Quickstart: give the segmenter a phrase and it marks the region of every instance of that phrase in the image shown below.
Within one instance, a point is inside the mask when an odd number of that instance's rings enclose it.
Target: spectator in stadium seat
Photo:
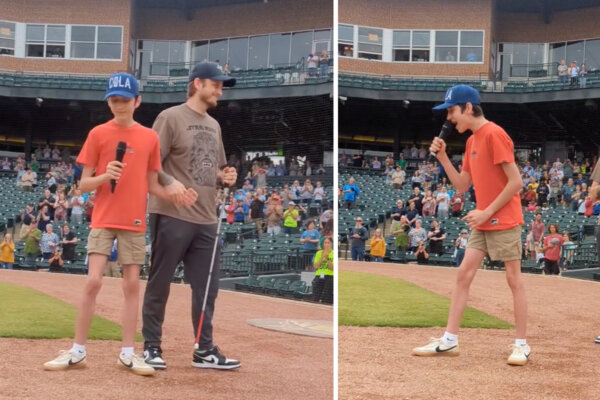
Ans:
[[[54,252],[48,259],[47,261],[49,265],[49,271],[62,271],[64,264],[64,259],[62,255],[61,250],[57,247]]]
[[[40,210],[38,213],[37,218],[38,223],[37,225],[39,229],[43,232],[45,232],[46,228],[46,224],[47,226],[52,221],[50,216],[49,209],[48,205],[44,205]]]
[[[438,220],[433,219],[430,230],[427,234],[429,241],[429,252],[437,254],[441,256],[444,253],[443,242],[446,237],[446,234],[444,229],[440,227]]]
[[[411,178],[412,187],[421,189],[423,184],[424,179],[423,178],[420,174],[420,170],[416,170]]]
[[[247,212],[247,206],[244,202],[244,200],[238,199],[235,207],[233,211],[234,213],[234,222],[237,222],[244,223],[246,218]]]
[[[39,199],[38,202],[38,212],[44,205],[48,206],[48,214],[51,220],[54,218],[54,203],[56,202],[56,198],[54,197],[49,189],[45,189],[44,192],[44,196]]]
[[[386,243],[382,233],[381,229],[377,228],[374,232],[372,237],[370,241],[370,251],[371,261],[376,262],[383,262],[384,257],[386,252]]]
[[[414,189],[413,187],[413,193],[409,199],[407,201],[409,205],[409,207],[411,203],[415,203],[415,208],[419,214],[423,214],[422,213],[423,204],[422,206],[423,196],[419,188],[415,187]]]
[[[322,212],[319,218],[320,219],[321,227],[324,230],[326,226],[328,226],[330,222],[333,224],[333,219],[334,215],[333,211],[333,207],[332,203],[330,203],[325,211]]]
[[[75,233],[71,231],[68,224],[64,224],[61,229],[62,258],[67,261],[76,261],[77,257],[75,250],[78,239],[75,234]]]
[[[404,183],[405,179],[405,173],[400,166],[397,166],[391,177],[392,187],[395,189],[401,189]]]
[[[316,227],[315,223],[312,219],[307,221],[305,225],[306,229],[302,233],[299,240],[302,245],[300,249],[302,253],[309,254],[313,254],[317,252],[320,236],[320,234]]]
[[[308,71],[308,75],[312,77],[316,75],[317,73],[317,68],[319,60],[319,57],[315,54],[310,52],[306,59]]]
[[[450,196],[448,195],[446,187],[442,186],[436,197],[437,207],[437,219],[447,219],[449,214],[449,210]]]
[[[390,233],[395,236],[395,246],[398,251],[407,251],[409,247],[409,238],[408,234],[411,229],[410,225],[406,216],[402,216],[400,222],[392,227],[395,227]]]
[[[579,84],[580,88],[584,88],[586,87],[587,77],[588,72],[586,67],[584,62],[583,64],[582,62],[579,72]]]
[[[418,149],[415,142],[412,146],[410,149],[410,157],[413,159],[417,159],[418,157]]]
[[[58,198],[54,205],[54,220],[57,222],[64,222],[67,218],[68,201],[66,200],[64,192],[60,191],[58,194]]]
[[[562,236],[563,240],[563,245],[562,243],[560,254],[561,255],[559,263],[559,268],[561,273],[567,271],[569,266],[572,265],[573,260],[574,252],[577,247],[575,243],[571,241],[569,233],[570,232],[564,231]]]
[[[52,224],[46,224],[46,231],[42,233],[40,244],[43,259],[46,260],[52,256],[55,252],[59,245],[59,241],[58,234],[54,233]]]
[[[467,245],[468,239],[468,232],[466,229],[462,229],[458,238],[454,242],[456,250],[455,255],[456,266],[460,266],[464,257],[465,251]]]
[[[7,232],[4,236],[3,240],[0,244],[0,267],[4,269],[12,269],[15,259],[14,253],[15,251],[15,245],[11,234]]]
[[[381,169],[382,164],[381,163],[378,159],[378,157],[374,157],[374,158],[371,164],[371,168],[377,170]]]
[[[342,192],[344,197],[345,204],[348,210],[356,208],[357,202],[357,198],[360,194],[360,190],[356,184],[354,178],[350,177],[348,183],[342,188]]]
[[[95,191],[91,191],[86,201],[85,202],[85,209],[86,221],[91,224],[93,211],[95,205],[96,197],[96,193]]]
[[[313,301],[317,302],[321,301],[324,303],[333,304],[334,281],[333,276],[334,261],[333,240],[327,236],[323,242],[323,249],[318,251],[315,255],[313,261],[313,266],[315,270],[315,277],[312,282]]]
[[[84,198],[81,194],[81,189],[75,189],[69,203],[71,207],[71,223],[79,225],[83,223],[84,208],[85,204]]]
[[[264,208],[265,202],[259,191],[262,191],[262,189],[258,189],[257,192],[253,195],[251,203],[249,208],[251,220],[255,223],[256,227],[257,233],[260,236],[263,232],[264,212]]]
[[[267,223],[267,233],[273,235],[277,235],[281,234],[281,223],[283,215],[283,209],[280,203],[280,199],[279,195],[275,194],[268,200],[268,204],[267,209],[265,214]]]
[[[43,150],[43,158],[47,160],[51,160],[52,151],[48,144],[47,144]]]
[[[283,229],[285,234],[293,234],[297,232],[298,228],[298,222],[300,219],[300,214],[298,209],[296,209],[296,204],[292,201],[288,201],[288,209],[283,212]]]
[[[329,63],[329,56],[327,50],[322,50],[320,55],[319,60],[320,73],[321,77],[326,77],[328,73]]]
[[[542,220],[542,214],[538,212],[535,216],[533,220],[530,225],[530,231],[528,237],[528,241],[529,243],[528,247],[530,252],[530,259],[535,260],[537,259],[537,250],[541,247],[545,228],[545,224]]]
[[[21,219],[22,223],[21,228],[17,237],[16,238],[16,242],[24,239],[25,235],[29,229],[31,222],[36,219],[36,214],[34,211],[34,204],[27,204],[21,213]]]
[[[543,208],[547,208],[548,206],[548,197],[550,193],[550,189],[546,179],[542,178],[540,183],[537,189],[537,198],[538,206],[542,207]]]
[[[577,87],[578,83],[579,73],[580,69],[578,66],[576,61],[573,61],[568,70],[570,78],[571,76],[570,85],[572,87]]]
[[[572,196],[575,191],[575,186],[572,178],[568,178],[567,183],[562,187],[561,192],[562,200],[561,205],[562,203],[563,208],[569,208],[571,204],[572,198]]]
[[[428,264],[429,259],[429,255],[426,249],[425,240],[420,240],[422,241],[419,241],[414,254],[417,260],[417,263],[420,264],[424,265]]]
[[[418,247],[420,242],[425,242],[427,238],[427,233],[423,227],[422,229],[422,223],[420,219],[417,219],[414,224],[414,227],[410,230],[408,234],[409,238],[410,251],[415,251]]]
[[[24,236],[25,242],[24,250],[25,258],[29,263],[34,262],[40,253],[40,243],[42,232],[37,226],[37,218],[33,218],[28,230],[27,231]]]
[[[300,196],[299,196],[301,203],[306,204],[310,204],[312,201],[314,190],[314,188],[310,180],[311,179],[306,179],[303,185],[300,189]]]
[[[407,164],[408,162],[405,157],[406,157],[404,153],[400,153],[399,155],[399,159],[397,163],[397,166],[401,167],[402,171],[406,171]]]
[[[457,189],[456,189],[450,201],[451,207],[451,212],[453,217],[460,217],[462,213],[465,203],[465,199],[461,192]]]
[[[2,163],[2,170],[6,171],[10,171],[11,169],[11,163],[7,156],[5,158]]]
[[[430,189],[426,189],[428,190],[425,190],[425,194],[422,201],[422,212],[424,217],[430,216],[434,216],[436,213],[436,205],[437,203]]]
[[[564,59],[563,58],[557,68],[558,75],[560,84],[561,83],[567,83],[568,77],[568,68]]]
[[[351,256],[353,261],[364,261],[365,245],[366,242],[369,238],[368,230],[362,225],[363,222],[362,217],[357,217],[355,221],[355,226],[356,227],[352,228],[350,237],[351,239]]]
[[[426,149],[424,145],[421,145],[421,146],[418,152],[418,158],[422,160],[425,160],[428,154]]]
[[[418,211],[414,202],[410,203],[409,201],[409,208],[406,213],[406,217],[410,226],[414,227],[416,222],[421,220],[420,219],[420,215]]]
[[[35,180],[35,174],[31,168],[29,167],[26,171],[21,177],[21,188],[26,192],[31,192],[33,191],[33,187]]]

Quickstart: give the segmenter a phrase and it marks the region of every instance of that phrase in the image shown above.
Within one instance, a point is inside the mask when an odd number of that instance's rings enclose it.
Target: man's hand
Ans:
[[[469,212],[466,216],[461,219],[466,222],[468,226],[472,229],[487,222],[491,217],[486,211],[476,209]]]
[[[166,186],[164,188],[171,202],[172,202],[177,206],[186,206],[186,195],[194,195],[191,193],[187,194],[187,190],[183,184],[177,180],[174,179],[173,182]],[[197,192],[196,195],[197,198]]]
[[[190,188],[187,188],[183,197],[183,201],[182,206],[187,207],[191,206],[196,203],[197,197],[198,199],[198,194],[194,189]]]
[[[237,179],[237,172],[235,167],[225,167],[222,172],[222,175],[221,180],[223,184],[228,186],[232,186],[236,183]]]

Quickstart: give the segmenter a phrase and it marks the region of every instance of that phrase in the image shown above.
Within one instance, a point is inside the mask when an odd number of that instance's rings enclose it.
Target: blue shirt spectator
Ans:
[[[310,220],[307,224],[307,229],[302,234],[300,238],[300,242],[302,243],[302,248],[300,249],[304,252],[316,252],[318,249],[318,244],[320,237],[319,231],[315,229],[315,225],[314,221]]]

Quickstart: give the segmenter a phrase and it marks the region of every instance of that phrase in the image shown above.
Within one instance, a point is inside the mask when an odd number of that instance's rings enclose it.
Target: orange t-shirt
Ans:
[[[502,163],[514,163],[514,145],[512,140],[504,130],[493,122],[488,122],[479,129],[467,140],[465,154],[463,162],[463,170],[469,173],[474,185],[477,202],[477,209],[484,210],[494,201],[507,184],[508,179],[502,168]],[[519,194],[515,193],[512,199],[500,209],[485,223],[476,228],[480,230],[504,230],[513,228],[524,223]]]
[[[123,160],[126,165],[116,186],[112,194],[110,182],[100,185],[96,190],[96,198],[92,215],[91,228],[114,228],[139,232],[146,232],[146,212],[148,188],[147,179],[147,171],[157,171],[161,170],[159,141],[156,132],[137,123],[130,127],[121,127],[112,120],[104,124],[97,126],[91,130],[76,161],[88,167],[94,167],[96,175],[102,175],[106,170],[106,164],[116,159],[116,149],[119,141],[127,142],[127,148]]]

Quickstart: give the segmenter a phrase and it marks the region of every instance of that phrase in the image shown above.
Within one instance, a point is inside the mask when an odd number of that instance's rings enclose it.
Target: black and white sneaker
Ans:
[[[166,369],[166,364],[162,357],[162,348],[154,346],[149,346],[145,348],[143,355],[145,363],[151,366],[156,369]]]
[[[229,359],[220,353],[219,349],[216,346],[211,349],[206,351],[194,350],[192,366],[199,368],[208,368],[228,370],[238,368],[241,366],[239,360]]]

